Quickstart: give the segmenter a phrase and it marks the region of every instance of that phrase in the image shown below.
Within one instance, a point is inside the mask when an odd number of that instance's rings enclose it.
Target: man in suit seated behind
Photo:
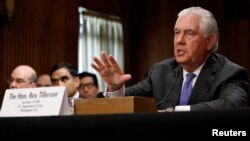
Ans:
[[[78,76],[80,80],[80,84],[78,88],[79,93],[81,98],[87,99],[90,98],[102,98],[104,97],[102,92],[100,92],[97,78],[95,74],[87,72],[81,72],[83,73],[79,73]]]
[[[9,79],[8,80],[9,87],[10,89],[19,88],[32,88],[36,87],[37,76],[36,72],[31,66],[25,65],[20,65],[18,66],[14,69],[13,70]]]

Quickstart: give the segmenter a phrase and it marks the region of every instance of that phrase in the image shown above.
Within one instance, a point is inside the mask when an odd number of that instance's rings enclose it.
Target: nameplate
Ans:
[[[33,88],[11,89],[6,89],[2,105],[1,112],[0,116],[5,117],[13,117],[32,116],[46,116],[65,115],[69,115],[71,114],[70,110],[65,86],[58,86],[54,87],[45,87]]]

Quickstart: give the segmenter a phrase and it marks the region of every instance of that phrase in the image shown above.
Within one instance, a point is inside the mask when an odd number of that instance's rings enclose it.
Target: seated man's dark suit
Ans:
[[[191,96],[188,104],[191,105],[191,111],[198,110],[227,109],[245,106],[247,102],[248,88],[249,83],[248,80],[248,72],[242,67],[230,61],[225,57],[214,52],[206,62],[201,70],[199,75],[193,88]],[[159,109],[163,109],[171,107],[174,107],[179,104],[179,101],[182,87],[183,77],[183,68],[179,65],[173,57],[172,59],[168,59],[154,65],[150,70],[146,79],[133,86],[127,87],[125,93],[126,96],[139,96],[154,97]]]

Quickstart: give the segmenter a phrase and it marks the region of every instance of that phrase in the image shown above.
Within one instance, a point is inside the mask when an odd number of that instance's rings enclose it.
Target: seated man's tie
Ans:
[[[183,87],[183,88],[180,100],[179,105],[187,105],[192,91],[192,80],[196,75],[192,73],[188,73],[186,76],[187,78]]]

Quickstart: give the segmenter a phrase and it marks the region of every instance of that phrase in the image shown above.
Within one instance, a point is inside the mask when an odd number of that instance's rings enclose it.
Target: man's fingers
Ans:
[[[91,66],[96,70],[99,72],[106,67],[103,65],[103,64],[97,57],[93,57],[93,59],[94,63],[91,63]]]
[[[112,66],[108,57],[105,52],[102,52],[101,54],[103,62],[105,65],[105,67],[109,68],[113,67]]]
[[[123,83],[124,83],[132,78],[133,77],[129,74],[124,74],[126,75],[122,75],[120,78]]]
[[[91,66],[98,72],[100,72],[99,66],[98,68],[94,63],[91,63]]]
[[[114,69],[115,67],[115,69],[119,74],[123,74],[123,73],[119,66],[117,62],[114,58],[113,56],[109,56],[109,59],[113,67]]]
[[[114,71],[116,73],[123,74],[123,73],[119,66],[117,62],[114,58],[114,57],[110,55],[108,57],[106,53],[102,51],[101,54],[101,56],[102,60],[98,59],[97,57],[93,57],[94,64],[93,62],[91,65],[92,67],[99,72],[101,72],[103,70],[108,70],[113,72]]]

